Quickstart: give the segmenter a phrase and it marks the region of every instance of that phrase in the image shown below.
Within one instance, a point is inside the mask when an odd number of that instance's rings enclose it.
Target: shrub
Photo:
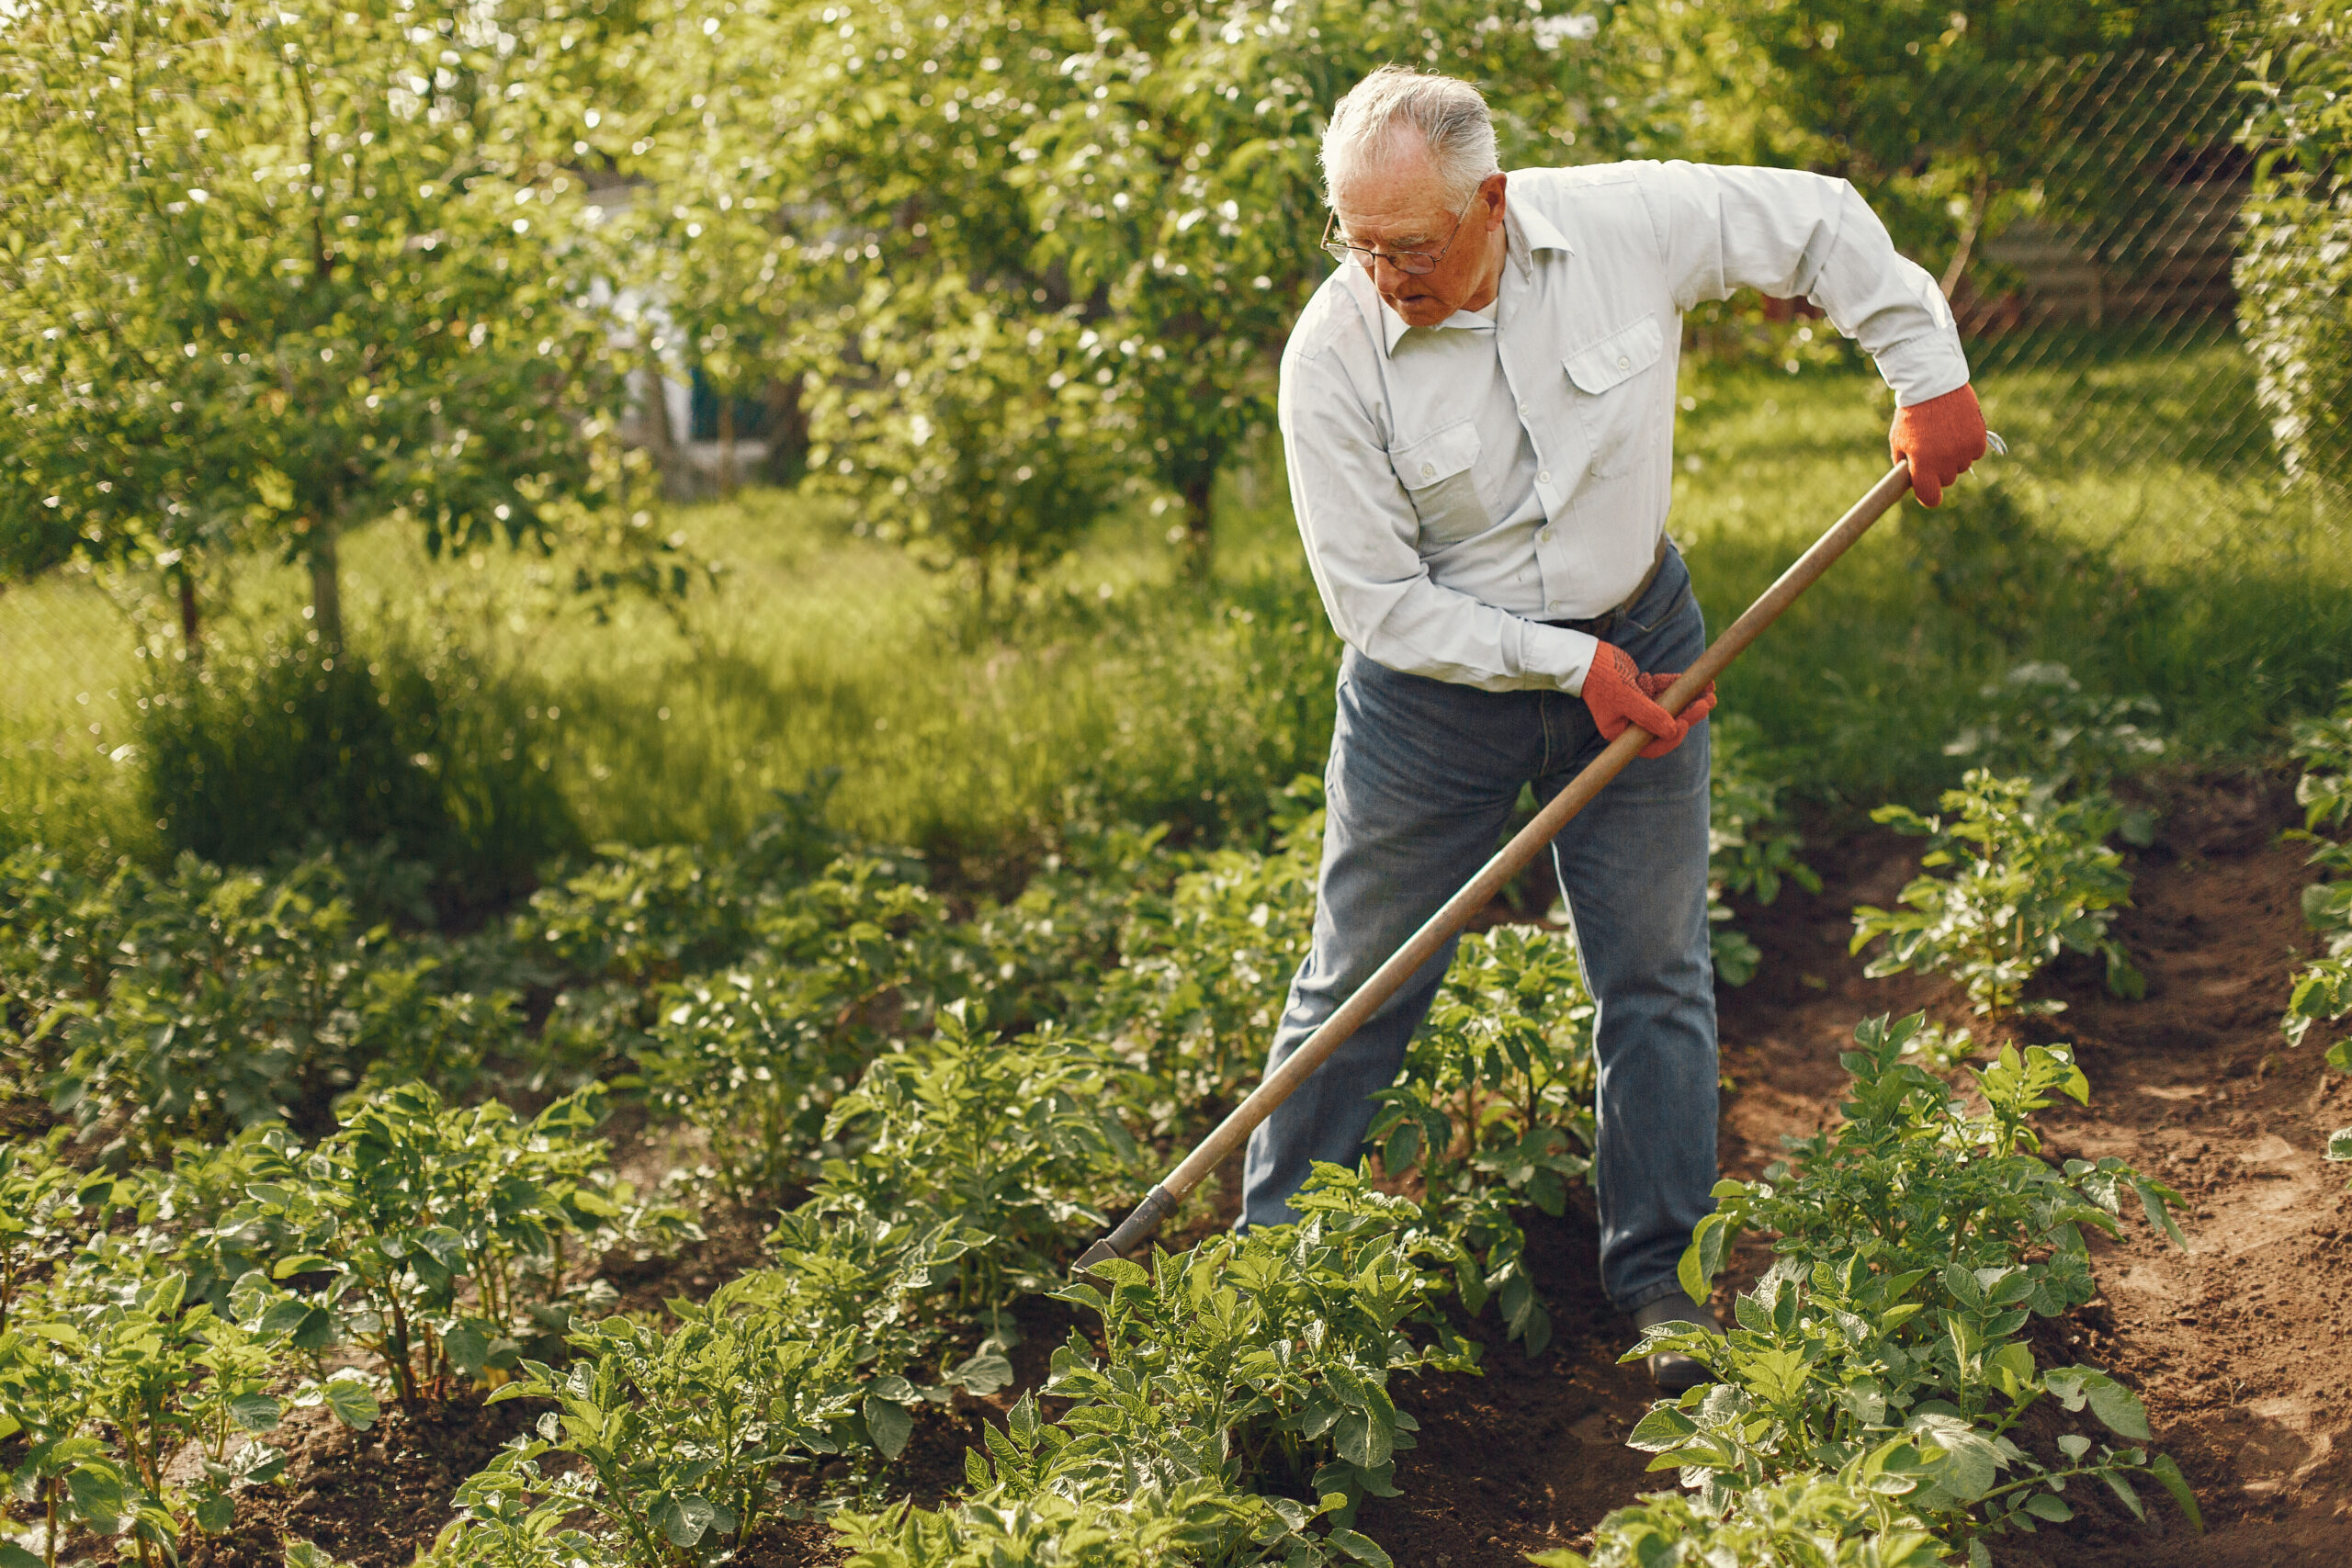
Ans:
[[[2266,6],[2252,72],[2253,106],[2241,138],[2256,152],[2256,177],[2235,271],[2241,324],[2258,370],[2257,390],[2289,474],[2341,488],[2352,468],[2352,192],[2343,185],[2346,157],[2352,151],[2352,8],[2339,0],[2272,0]]]
[[[538,863],[574,846],[580,836],[550,771],[550,760],[522,693],[457,649],[428,658],[395,643],[370,656],[338,654],[315,640],[271,641],[250,652],[217,645],[202,664],[155,666],[159,680],[145,696],[136,738],[147,805],[168,849],[230,864],[259,865],[289,852],[391,842],[401,858],[431,863],[446,885],[476,908],[495,903],[530,885]]]

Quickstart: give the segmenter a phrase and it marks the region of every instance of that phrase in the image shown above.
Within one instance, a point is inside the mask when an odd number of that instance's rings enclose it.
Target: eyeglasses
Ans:
[[[1320,246],[1336,261],[1343,265],[1352,260],[1372,272],[1378,261],[1385,260],[1400,272],[1409,276],[1424,276],[1435,270],[1458,236],[1471,205],[1476,201],[1479,193],[1476,190],[1456,217],[1453,231],[1443,246],[1434,254],[1417,251],[1385,253],[1370,248],[1355,246],[1337,237],[1337,213],[1331,211]]]

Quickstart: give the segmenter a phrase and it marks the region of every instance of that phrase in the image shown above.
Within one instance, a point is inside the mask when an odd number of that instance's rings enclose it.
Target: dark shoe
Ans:
[[[1721,1335],[1723,1329],[1712,1310],[1698,1304],[1686,1295],[1677,1292],[1645,1304],[1631,1314],[1637,1336],[1657,1325],[1675,1321],[1692,1323],[1710,1334]],[[1680,1352],[1662,1351],[1645,1358],[1657,1387],[1667,1393],[1678,1395],[1695,1386],[1714,1381],[1713,1373],[1699,1360]]]

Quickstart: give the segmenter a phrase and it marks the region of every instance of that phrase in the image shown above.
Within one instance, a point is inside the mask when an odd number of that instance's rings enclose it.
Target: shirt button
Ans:
[[[1518,405],[1517,412],[1523,418],[1528,416],[1530,412],[1528,405],[1523,402]]]
[[[1540,530],[1536,536],[1539,543],[1548,544],[1553,539],[1554,530],[1548,526]]]
[[[1548,469],[1539,471],[1538,483],[1548,485],[1551,481],[1552,477]]]
[[[1621,356],[1618,363],[1620,368],[1625,368],[1630,367],[1630,358],[1625,356]]]
[[[1424,462],[1420,468],[1420,472],[1423,478],[1432,477],[1434,473],[1434,465],[1430,462]]]

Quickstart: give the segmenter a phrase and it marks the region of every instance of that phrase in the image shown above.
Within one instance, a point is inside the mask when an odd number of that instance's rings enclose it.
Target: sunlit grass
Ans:
[[[865,536],[840,503],[768,491],[663,517],[724,569],[721,586],[676,606],[625,601],[601,622],[569,596],[571,562],[502,551],[437,562],[395,526],[360,530],[345,545],[345,599],[355,648],[463,649],[531,728],[585,840],[707,840],[740,834],[786,792],[830,781],[827,812],[846,831],[988,866],[1043,842],[1072,810],[1174,819],[1214,834],[1255,826],[1269,790],[1322,762],[1337,649],[1304,570],[1276,458],[1266,454],[1227,485],[1214,592],[1178,582],[1159,517],[1136,504],[1039,581],[995,626],[977,626],[960,586]],[[2231,759],[2274,750],[2290,718],[2324,707],[2352,670],[2352,567],[2339,523],[2281,493],[2257,453],[2215,454],[2212,406],[2243,405],[2242,367],[2225,344],[2169,408],[2155,392],[2180,367],[2134,362],[2084,372],[2017,368],[1985,378],[1983,398],[2017,455],[1985,462],[1939,513],[1907,502],[1778,626],[1724,682],[1724,703],[1757,716],[1804,791],[1860,805],[1925,796],[1952,773],[1941,743],[1970,719],[1978,689],[2023,659],[2059,660],[2098,690],[2159,698],[2184,755]],[[1685,543],[1711,623],[1719,628],[1885,468],[1885,398],[1863,374],[1758,372],[1711,376],[1682,428],[1673,533]],[[84,577],[65,573],[0,596],[0,840],[74,841],[96,858],[154,848],[138,797],[135,721],[143,670],[133,624]],[[222,646],[302,632],[303,577],[283,565],[250,564],[209,590]],[[167,628],[150,628],[160,658],[176,654]]]

